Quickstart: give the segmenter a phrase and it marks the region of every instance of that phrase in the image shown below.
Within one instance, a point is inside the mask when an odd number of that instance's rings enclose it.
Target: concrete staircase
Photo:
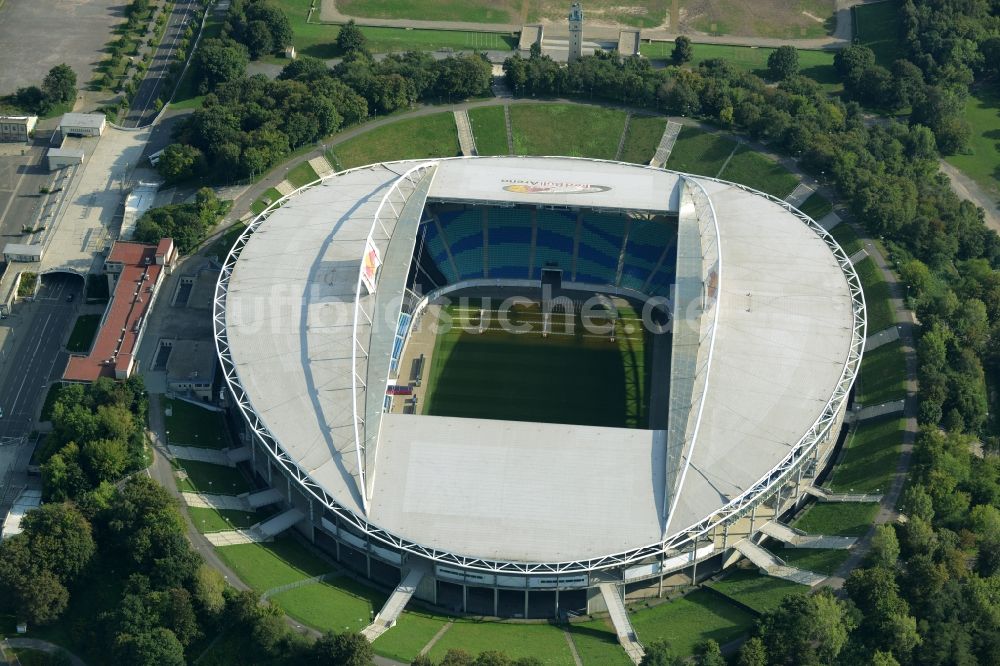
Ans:
[[[755,544],[747,538],[735,544],[735,549],[746,557],[766,574],[770,576],[813,587],[823,581],[826,577],[815,573],[789,566],[783,561],[765,549]]]
[[[251,511],[252,507],[247,502],[244,496],[236,496],[216,494],[205,494],[193,492],[184,492],[181,497],[187,505],[191,507],[204,508],[213,508],[219,510],[230,510]]]
[[[466,110],[455,110],[454,115],[460,147],[463,156],[474,156],[478,155],[473,132],[471,127],[471,123]]]
[[[371,624],[360,632],[372,643],[376,639],[395,624],[398,618],[415,592],[425,573],[423,569],[412,569],[406,575],[387,600]]]
[[[623,152],[626,139],[628,135],[633,114],[630,110],[626,116],[624,125],[616,152],[615,160],[620,160]]]
[[[795,188],[785,199],[786,202],[797,208],[801,206],[814,192],[813,188],[800,182]]]
[[[225,466],[233,466],[233,463],[225,451],[221,450],[195,447],[179,446],[170,445],[168,448],[172,456],[184,460],[190,460]]]
[[[818,501],[823,502],[867,503],[880,503],[883,496],[879,494],[853,493],[834,493],[825,489],[814,486],[810,486],[805,489],[805,492],[817,498]]]
[[[272,504],[278,503],[283,500],[283,495],[276,489],[272,488],[252,493],[249,493],[239,496],[245,499],[247,503],[251,508],[255,509]]]
[[[620,644],[622,645],[630,659],[636,664],[640,663],[645,655],[644,649],[638,639],[632,626],[618,586],[613,583],[602,583],[599,587],[608,610]]]
[[[242,446],[240,447],[227,449],[226,454],[233,465],[249,460],[251,457],[251,452],[249,446]]]
[[[681,124],[672,121],[668,121],[665,127],[664,131],[654,155],[649,164],[651,166],[662,168],[668,160],[681,128]]]
[[[292,508],[277,515],[250,528],[250,532],[258,537],[259,542],[271,539],[288,529],[306,517],[301,510]]]
[[[866,353],[885,345],[895,341],[899,339],[899,332],[897,324],[870,335],[866,338],[865,349]]]
[[[857,539],[853,537],[811,535],[792,527],[776,521],[770,521],[761,527],[761,532],[793,548],[814,549],[848,549],[853,546]]]

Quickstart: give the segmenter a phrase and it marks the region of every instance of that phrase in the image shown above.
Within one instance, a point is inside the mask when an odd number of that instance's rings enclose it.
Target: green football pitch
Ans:
[[[452,325],[443,328],[436,338],[422,412],[431,415],[615,427],[648,428],[648,397],[651,355],[645,352],[649,335],[633,308],[619,304],[616,316],[603,313],[585,320],[579,313],[569,318],[560,309],[552,314],[547,325],[538,304],[516,306],[508,312],[507,326],[501,325],[498,310],[492,309],[482,316],[479,302],[446,307]]]

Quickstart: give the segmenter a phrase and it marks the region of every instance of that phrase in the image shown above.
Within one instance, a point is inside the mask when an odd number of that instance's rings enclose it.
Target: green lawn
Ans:
[[[375,651],[379,654],[386,657],[407,663],[411,662],[449,619],[418,611],[406,611],[399,618],[396,625],[377,639],[373,645]]]
[[[573,666],[574,662],[562,629],[551,624],[531,624],[489,621],[457,620],[429,652],[429,657],[439,663],[449,648],[461,649],[473,655],[490,650],[503,651],[514,660],[524,657],[537,657],[547,666]]]
[[[695,43],[693,47],[693,56],[690,66],[696,67],[705,60],[720,58],[728,61],[735,67],[767,79],[767,59],[775,49],[771,48]],[[834,51],[800,50],[798,54],[801,74],[817,81],[828,91],[832,92],[840,88],[839,78],[833,66]],[[642,55],[652,60],[669,58],[674,46],[673,42],[644,43],[639,47]]]
[[[448,310],[456,324],[437,338],[429,372],[424,402],[424,413],[433,415],[532,421],[615,427],[647,427],[648,417],[646,399],[648,388],[644,332],[617,335],[614,343],[605,335],[586,335],[579,319],[572,325],[574,333],[566,336],[566,322],[553,323],[552,334],[544,339],[538,332],[514,333],[502,330],[497,322],[486,332],[478,333],[478,306],[462,311],[455,308]],[[540,322],[538,307],[511,311],[512,323]],[[464,318],[476,311],[476,320],[469,322]],[[623,321],[637,316],[622,312]]]
[[[328,573],[334,569],[333,565],[320,558],[297,541],[291,538],[280,538],[272,542],[245,544],[220,547],[215,550],[219,556],[237,575],[241,580],[259,593],[290,583]]]
[[[683,127],[680,132],[665,166],[673,170],[712,177],[716,177],[728,157],[739,146],[735,142],[718,133],[706,132],[690,127]]]
[[[743,184],[755,189],[771,194],[780,199],[784,199],[796,186],[798,182],[796,177],[775,161],[741,145],[731,158],[719,177],[723,179]]]
[[[468,114],[475,138],[478,154],[482,156],[508,155],[508,148],[506,134],[506,127],[504,109],[500,106],[490,106],[469,110]]]
[[[254,512],[248,512],[236,510],[220,510],[212,508],[196,507],[187,507],[193,523],[200,532],[205,533],[217,532],[250,527],[260,522],[260,516]]]
[[[891,478],[895,471],[902,441],[905,423],[901,418],[878,419],[861,422],[851,433],[845,443],[845,452],[843,457],[833,470],[833,475],[826,485],[837,492],[848,492],[853,490],[858,492],[885,491],[889,488]]]
[[[191,460],[181,459],[175,459],[175,465],[186,471],[187,477],[177,479],[178,488],[182,491],[237,495],[252,489],[249,483],[245,478],[236,468]]]
[[[747,611],[706,590],[697,590],[681,598],[634,613],[632,617],[632,625],[643,643],[664,639],[668,641],[679,655],[690,655],[699,643],[711,638],[722,645],[747,633],[755,618]]]
[[[313,168],[308,161],[303,161],[296,166],[290,169],[286,175],[285,179],[295,187],[298,188],[304,186],[317,180],[318,176]]]
[[[453,31],[371,27],[360,27],[368,42],[368,48],[374,53],[407,51],[412,50],[436,50],[442,48],[465,49],[495,49],[508,50],[516,48],[517,41],[514,35],[502,33]],[[300,54],[326,59],[337,57],[342,55],[335,42],[339,33],[339,26],[334,24],[306,23],[306,19],[313,0],[273,0],[275,4],[285,11],[291,23],[293,34],[293,43]],[[318,20],[318,2],[314,13],[313,20]],[[394,3],[399,0],[387,0]]]
[[[830,231],[830,233],[849,257],[863,248],[863,242],[853,227],[847,223],[841,222]]]
[[[768,549],[791,566],[826,575],[832,575],[836,570],[851,554],[849,550],[831,549],[815,549],[793,548],[769,545]]]
[[[985,85],[976,87],[966,103],[964,116],[972,128],[969,144],[969,152],[947,157],[947,161],[978,183],[992,199],[995,203],[1000,201],[1000,93]]]
[[[226,229],[224,234],[212,242],[210,246],[206,248],[204,255],[207,257],[215,257],[220,263],[224,261],[239,235],[246,229],[246,225],[240,222],[236,222]]]
[[[855,401],[867,406],[880,404],[905,398],[906,394],[906,376],[905,357],[901,340],[884,345],[872,351],[866,351],[862,360],[861,369],[860,386],[855,396]]]
[[[102,316],[98,314],[79,315],[75,323],[66,346],[68,351],[76,353],[85,353],[89,351],[96,335]]]
[[[759,612],[764,612],[778,607],[784,598],[792,594],[805,594],[809,592],[809,587],[789,581],[760,574],[755,570],[747,570],[739,569],[727,574],[720,580],[710,584],[713,589]]]
[[[339,170],[384,161],[437,157],[448,157],[461,154],[452,111],[403,120],[379,127],[335,146],[329,151],[327,157]]]
[[[879,509],[879,505],[875,503],[846,503],[836,502],[822,503],[818,502],[807,509],[800,518],[793,523],[794,527],[811,534],[830,536],[863,536],[870,528]]]
[[[229,448],[230,442],[223,414],[196,406],[184,400],[164,399],[164,409],[170,408],[171,415],[165,416],[168,444],[172,445],[219,449]]]
[[[261,197],[252,203],[250,207],[251,211],[256,215],[260,213],[272,203],[281,198],[281,194],[276,188],[268,188],[261,196]]]
[[[666,123],[666,118],[660,117],[632,116],[622,153],[620,157],[622,161],[646,165],[652,159],[663,133]]]
[[[574,644],[584,666],[628,666],[632,663],[618,642],[616,634],[609,619],[599,619],[581,623],[573,623],[570,627],[569,631]]]
[[[888,67],[897,59],[904,56],[901,40],[901,32],[903,28],[902,15],[902,2],[898,0],[869,4],[853,6],[856,34],[855,41],[872,49],[875,54],[878,64]]]
[[[510,111],[515,153],[519,155],[557,155],[614,159],[623,129],[626,114],[619,110],[574,104],[539,104],[535,105],[512,105]]]
[[[814,192],[803,203],[798,209],[816,221],[820,220],[833,211],[833,206],[828,200],[818,193]],[[843,227],[848,225],[839,225]]]
[[[499,4],[490,0],[340,0],[336,7],[345,15],[358,17],[392,19],[416,19],[428,21],[456,21],[480,23],[512,23],[515,18]]]
[[[349,578],[339,577],[330,582],[313,583],[282,592],[271,597],[271,601],[280,607],[290,616],[318,630],[339,632],[346,631],[358,632],[370,623],[373,610],[378,611],[384,603],[385,597],[373,589],[365,587]]]
[[[870,336],[895,324],[895,315],[890,302],[891,294],[889,286],[884,280],[881,272],[872,258],[868,257],[854,265],[859,275],[864,291],[867,313],[867,332]]]

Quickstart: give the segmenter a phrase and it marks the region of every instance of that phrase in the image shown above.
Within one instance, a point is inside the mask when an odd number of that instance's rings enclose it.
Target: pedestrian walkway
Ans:
[[[283,196],[287,195],[294,191],[295,187],[288,180],[283,180],[275,185],[275,189]]]
[[[509,155],[513,155],[515,154],[512,130],[512,125],[509,105],[505,104],[504,106],[505,128]]]
[[[215,547],[253,543],[263,541],[259,536],[254,534],[248,530],[233,530],[208,533],[203,536]]]
[[[898,400],[884,403],[877,405],[865,406],[861,409],[853,413],[853,419],[855,422],[902,413],[905,408],[905,399]]]
[[[764,534],[781,542],[793,548],[812,549],[834,549],[847,550],[858,540],[853,537],[812,535],[777,521],[769,521],[762,526],[760,531]]]
[[[626,117],[623,129],[621,133],[619,143],[616,152],[615,160],[620,160],[623,152],[625,143],[629,130],[633,114],[631,111],[627,111]]]
[[[250,528],[250,531],[262,541],[272,539],[279,534],[285,531],[306,517],[301,510],[292,508],[283,512]]]
[[[226,452],[221,450],[182,446],[169,445],[168,448],[173,457],[185,460],[190,460],[226,466],[234,466]]]
[[[635,664],[639,664],[645,655],[644,649],[638,639],[632,626],[618,585],[613,583],[602,583],[599,587],[616,631],[617,637],[629,657]]]
[[[415,592],[420,582],[425,574],[425,570],[416,568],[410,570],[388,598],[380,611],[376,614],[372,623],[363,629],[361,633],[372,643],[386,631],[395,625],[396,621]]]
[[[467,111],[463,109],[453,111],[461,151],[463,156],[478,156],[473,133]]]
[[[818,501],[823,502],[864,503],[876,503],[881,502],[883,495],[879,494],[853,493],[836,493],[823,488],[814,486],[810,486],[805,489],[806,493],[816,497]]]
[[[795,188],[785,199],[786,202],[795,207],[798,208],[814,193],[814,189],[808,185],[800,182]]]
[[[813,587],[817,585],[824,580],[824,576],[805,570],[789,566],[782,560],[763,548],[755,544],[748,539],[744,539],[735,544],[735,549],[749,559],[752,563],[756,565],[765,573],[770,576]]]
[[[899,339],[899,330],[896,324],[883,330],[868,336],[865,343],[865,353],[870,352],[886,344],[893,342]]]
[[[842,219],[836,212],[831,212],[816,222],[828,232],[841,223]]]
[[[245,497],[240,497],[228,495],[206,494],[194,492],[184,492],[180,495],[187,506],[198,508],[211,508],[219,510],[229,510],[252,511],[253,509],[247,501]]]
[[[849,259],[852,265],[855,265],[862,261],[869,256],[866,248],[862,248],[850,256]]]
[[[673,121],[668,121],[654,155],[649,164],[654,167],[663,168],[669,158],[682,126],[681,124]]]

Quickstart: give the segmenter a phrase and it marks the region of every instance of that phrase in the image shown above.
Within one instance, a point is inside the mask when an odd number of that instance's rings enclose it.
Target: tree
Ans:
[[[768,666],[767,652],[764,644],[760,637],[754,636],[749,639],[741,646],[738,657],[738,666]]]
[[[834,66],[849,90],[858,86],[865,71],[874,66],[876,61],[874,52],[868,47],[860,45],[852,45],[838,51],[834,57]]]
[[[225,595],[226,583],[222,575],[215,569],[206,564],[202,564],[198,567],[195,577],[193,594],[195,603],[204,611],[212,615],[216,615],[222,612],[225,607]]]
[[[115,654],[115,660],[119,663],[137,666],[184,666],[185,662],[183,647],[174,634],[168,629],[161,627],[157,627],[148,632],[137,634],[122,634],[116,637]]]
[[[876,529],[871,541],[871,548],[868,557],[873,566],[881,566],[890,568],[895,567],[900,555],[900,546],[894,529],[892,525],[878,525]]]
[[[693,56],[693,49],[691,41],[687,36],[681,35],[675,39],[674,46],[671,53],[671,60],[674,65],[679,66],[690,61]]]
[[[245,46],[229,39],[212,39],[205,39],[196,52],[197,62],[202,78],[199,90],[203,93],[208,92],[227,82],[236,80],[243,75],[250,61],[249,52]]]
[[[659,640],[651,643],[645,647],[645,653],[640,663],[640,666],[676,666],[683,661],[677,656],[668,642],[664,640]]]
[[[205,167],[205,159],[203,154],[197,147],[176,143],[171,143],[164,149],[156,166],[158,173],[169,183],[175,183],[193,178],[201,174]]]
[[[327,632],[314,643],[312,649],[313,663],[334,666],[369,666],[374,663],[374,654],[371,644],[361,634],[349,632],[339,633]]]
[[[709,639],[697,645],[695,649],[695,664],[698,666],[726,666],[726,661],[721,652],[720,646],[715,640]]]
[[[791,46],[785,45],[780,47],[770,54],[767,61],[768,74],[771,79],[776,80],[784,80],[789,78],[797,73],[799,67],[797,50]]]
[[[367,39],[353,19],[351,19],[341,27],[336,40],[337,47],[345,54],[349,54],[357,52],[367,52]]]
[[[77,81],[76,74],[69,65],[62,63],[51,68],[43,81],[42,89],[50,102],[54,104],[66,103],[75,99]]]
[[[471,666],[473,661],[473,657],[463,650],[454,648],[450,648],[446,653],[444,657],[438,666]]]
[[[22,520],[22,530],[32,555],[32,565],[38,569],[50,571],[59,581],[65,583],[73,580],[89,562],[95,551],[95,544],[89,523],[73,505],[56,503],[43,505],[27,513]]]

